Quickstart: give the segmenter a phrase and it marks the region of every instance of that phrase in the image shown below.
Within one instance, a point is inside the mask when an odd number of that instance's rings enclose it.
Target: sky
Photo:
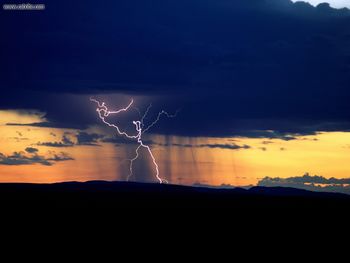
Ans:
[[[178,112],[174,119],[162,115],[158,123],[142,135],[145,143],[150,147],[159,167],[160,176],[171,183],[183,184],[226,185],[288,184],[296,180],[287,178],[303,177],[306,172],[312,176],[300,181],[303,187],[319,181],[319,176],[328,180],[333,177],[339,179],[349,178],[350,168],[344,164],[350,161],[350,120],[348,84],[350,80],[350,11],[346,9],[334,9],[326,4],[315,6],[305,3],[282,0],[223,0],[219,1],[207,0],[167,0],[148,2],[137,0],[98,3],[89,0],[73,2],[47,3],[44,11],[1,11],[0,22],[3,26],[0,30],[0,89],[0,182],[50,182],[101,180],[126,180],[129,174],[130,159],[134,157],[137,141],[118,136],[116,130],[102,123],[91,97],[105,102],[109,109],[116,110],[123,108],[133,99],[133,107],[117,116],[111,116],[107,119],[129,133],[137,134],[132,121],[138,120],[151,104],[145,123],[150,126],[162,109],[172,113]],[[155,167],[144,147],[134,165],[133,181],[156,182]],[[348,185],[337,180],[337,190]]]

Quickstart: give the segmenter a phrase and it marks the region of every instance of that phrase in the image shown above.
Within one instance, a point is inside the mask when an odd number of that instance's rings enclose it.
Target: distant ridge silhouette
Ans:
[[[171,209],[176,208],[206,208],[210,209],[224,208],[263,209],[267,207],[277,207],[281,209],[320,209],[342,207],[350,207],[350,196],[346,194],[315,192],[299,189],[279,187],[264,187],[258,186],[248,189],[238,188],[226,189],[203,187],[198,187],[162,184],[126,182],[89,181],[87,182],[70,182],[46,184],[4,183],[0,184],[0,197],[2,201],[0,207],[9,207],[40,208],[51,209],[72,207],[77,208],[82,207],[92,209],[99,207],[138,208],[155,208],[159,207]]]

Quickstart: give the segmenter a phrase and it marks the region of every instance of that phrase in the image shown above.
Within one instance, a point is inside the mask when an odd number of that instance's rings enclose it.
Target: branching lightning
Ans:
[[[152,103],[148,106],[144,114],[141,117],[141,112],[138,108],[134,107],[140,115],[141,119],[136,121],[132,121],[133,124],[137,133],[136,135],[131,135],[125,132],[120,130],[118,126],[107,121],[106,118],[113,114],[117,114],[128,111],[134,102],[133,98],[127,106],[116,111],[110,111],[106,105],[105,102],[101,102],[90,97],[90,101],[95,102],[97,105],[96,111],[98,112],[99,117],[102,121],[105,124],[112,128],[116,129],[118,135],[127,137],[125,138],[136,140],[139,145],[136,149],[134,158],[130,159],[129,174],[127,178],[128,182],[133,174],[133,164],[139,157],[139,151],[141,147],[147,150],[152,160],[156,172],[155,176],[159,183],[168,183],[168,181],[160,177],[159,172],[159,167],[153,154],[150,147],[144,144],[142,140],[142,135],[147,131],[153,127],[160,119],[162,115],[164,115],[169,118],[177,117],[176,116],[178,112],[177,110],[175,114],[170,114],[163,110],[159,112],[156,119],[149,125],[145,128],[144,122],[152,106]]]

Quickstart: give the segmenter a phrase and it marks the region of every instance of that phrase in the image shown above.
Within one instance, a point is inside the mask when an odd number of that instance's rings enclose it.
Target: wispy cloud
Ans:
[[[68,132],[64,133],[61,139],[61,141],[47,142],[38,142],[37,145],[39,146],[56,147],[70,147],[74,146],[74,142],[67,136],[71,133],[66,133]]]
[[[0,120],[0,125],[8,125],[8,123],[14,123],[18,125],[16,126],[25,126],[29,124],[29,123],[38,122],[44,122],[46,121],[45,117],[45,113],[37,110],[32,110],[26,109],[28,110],[0,110],[1,119]],[[18,136],[22,136],[20,132],[17,132]]]
[[[32,147],[28,147],[24,150],[28,153],[35,153],[39,151],[37,148]]]
[[[227,149],[232,150],[244,149],[248,149],[252,148],[248,145],[244,144],[245,145],[229,144],[202,144],[198,145],[195,145],[195,147],[206,148],[212,148]]]
[[[39,164],[49,166],[53,165],[52,164],[52,163],[45,159],[45,157],[37,155],[26,156],[23,152],[15,152],[12,154],[7,156],[2,153],[0,153],[0,165],[20,165]]]
[[[72,160],[75,160],[66,153],[62,152],[57,154],[53,152],[52,152],[50,156],[46,157],[41,155],[36,154],[38,150],[34,151],[35,148],[27,147],[26,150],[27,154],[24,152],[15,152],[10,155],[6,155],[2,153],[0,153],[0,165],[8,165],[12,166],[19,165],[24,165],[39,164],[47,166],[51,166],[52,165],[56,162]]]
[[[298,188],[315,191],[340,192],[350,194],[350,178],[340,178],[342,179],[335,178],[326,178],[322,176],[318,176],[316,175],[312,176],[307,173],[305,175],[301,176],[283,178],[277,177],[271,178],[273,177],[266,177],[262,179],[258,182],[258,186],[277,187],[275,186],[288,187]]]
[[[99,146],[98,144],[98,140],[104,138],[105,136],[100,134],[94,133],[89,133],[81,131],[82,132],[77,133],[76,136],[77,141],[77,145],[84,145],[95,146]]]
[[[66,129],[83,129],[87,127],[77,124],[75,125],[63,123],[54,122],[44,121],[42,122],[23,123],[11,122],[7,122],[6,125],[9,126],[25,126],[34,127],[47,128]]]
[[[79,131],[79,132],[75,134],[68,132],[64,133],[60,141],[38,142],[37,144],[38,146],[57,147],[57,148],[66,147],[80,146],[84,145],[91,146],[101,146],[97,143],[106,136],[103,136],[105,135],[94,133],[88,133],[83,131]]]
[[[166,147],[173,146],[177,147],[194,148],[209,148],[216,149],[214,148],[223,149],[233,150],[246,149],[250,149],[251,147],[251,146],[244,144],[245,145],[231,144],[209,144],[211,143],[205,144],[186,144],[174,143],[171,143],[167,144],[157,144],[155,145],[162,146],[168,146]]]
[[[54,153],[52,157],[47,158],[48,161],[58,162],[65,161],[74,160],[74,158],[73,158],[68,154],[64,152],[60,152],[59,154]]]

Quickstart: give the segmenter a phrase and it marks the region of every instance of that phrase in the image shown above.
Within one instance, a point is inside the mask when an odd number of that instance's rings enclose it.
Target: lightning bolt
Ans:
[[[128,111],[132,106],[134,102],[132,98],[130,103],[124,108],[114,111],[110,111],[106,105],[105,102],[101,102],[93,98],[89,98],[91,102],[95,102],[97,105],[96,111],[98,112],[98,115],[102,122],[108,126],[116,129],[118,135],[126,137],[126,138],[136,140],[139,145],[136,149],[134,158],[130,159],[129,174],[127,178],[128,182],[133,174],[133,164],[139,157],[139,151],[141,147],[146,149],[152,160],[153,164],[155,168],[155,176],[159,183],[169,183],[166,179],[161,178],[159,174],[159,167],[153,154],[150,147],[142,142],[142,135],[147,131],[153,127],[160,119],[162,115],[164,115],[169,118],[177,117],[176,116],[179,110],[174,114],[170,114],[163,110],[159,112],[156,119],[149,125],[145,128],[144,122],[152,106],[150,103],[142,117],[141,112],[137,107],[134,107],[140,115],[141,119],[136,121],[132,121],[135,127],[137,134],[135,135],[131,135],[125,132],[120,130],[118,126],[107,121],[106,118],[113,114],[117,114]]]

